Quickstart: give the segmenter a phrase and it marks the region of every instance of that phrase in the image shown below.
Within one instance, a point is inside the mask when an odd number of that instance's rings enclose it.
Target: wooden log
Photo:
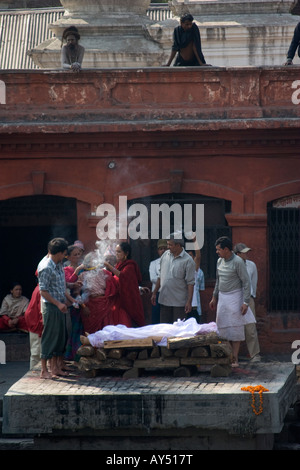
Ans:
[[[77,354],[81,356],[86,356],[84,357],[93,356],[95,353],[95,348],[92,346],[86,345],[81,345],[77,351]]]
[[[143,360],[138,360],[138,359],[134,361],[134,367],[141,368],[176,368],[180,366],[180,359],[178,358],[165,358],[165,359],[161,357],[162,358],[158,358]]]
[[[80,359],[78,363],[78,369],[81,371],[87,371],[97,368],[93,366],[95,365],[93,364],[99,363],[101,362],[96,360],[98,359],[93,359],[89,357],[80,357]]]
[[[174,356],[177,357],[181,358],[186,357],[188,357],[190,349],[188,348],[180,348],[182,349],[175,350]]]
[[[192,348],[191,351],[191,357],[208,357],[210,352],[207,346],[197,346],[199,347]]]
[[[133,360],[137,359],[138,353],[138,351],[134,350],[130,350],[126,351],[125,349],[125,357],[130,360],[135,361]]]
[[[146,349],[141,350],[138,354],[138,355],[137,359],[140,360],[144,360],[148,359],[148,350]]]
[[[81,357],[79,361],[78,369],[82,371],[86,371],[95,369],[99,369],[126,370],[132,368],[134,362],[125,358],[117,359],[108,359],[100,361],[94,357]]]
[[[160,348],[157,346],[156,346],[151,350],[150,357],[152,358],[156,358],[160,357]]]
[[[123,354],[123,350],[119,348],[117,349],[112,349],[108,351],[107,356],[109,358],[119,359],[121,358]]]
[[[211,352],[211,356],[214,357],[227,357],[232,356],[232,348],[228,342],[227,343],[223,343],[213,344],[209,345],[210,350]]]
[[[104,349],[99,348],[97,349],[96,350],[96,357],[99,361],[103,361],[107,359],[107,356],[105,351],[104,350]]]
[[[165,358],[170,357],[174,356],[173,355],[173,351],[169,350],[167,347],[161,346],[163,347],[160,347],[161,356]]]
[[[204,335],[198,335],[189,337],[181,338],[176,337],[168,338],[167,343],[167,347],[170,349],[176,349],[190,347],[194,347],[207,345],[220,342],[220,337],[215,333],[214,332]]]
[[[123,340],[117,340],[105,341],[104,344],[104,349],[123,348],[139,348],[152,347],[154,346],[154,342],[153,338],[148,337],[150,338],[135,339]]]
[[[225,364],[230,364],[232,359],[228,358],[222,358],[202,357],[195,358],[193,357],[188,357],[186,358],[181,358],[180,360],[180,364],[183,365],[204,365]]]
[[[106,361],[100,362],[100,363],[97,368],[100,369],[122,370],[127,370],[133,367],[133,361],[131,361],[126,358],[122,358],[120,359],[107,359]]]

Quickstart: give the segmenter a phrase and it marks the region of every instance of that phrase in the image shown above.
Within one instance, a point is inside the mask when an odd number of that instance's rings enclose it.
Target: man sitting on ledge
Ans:
[[[80,72],[84,55],[85,50],[83,46],[79,45],[80,35],[76,27],[75,26],[71,26],[65,29],[63,33],[62,41],[66,40],[66,44],[62,46],[61,57],[61,63],[63,69],[69,69],[74,72]]]

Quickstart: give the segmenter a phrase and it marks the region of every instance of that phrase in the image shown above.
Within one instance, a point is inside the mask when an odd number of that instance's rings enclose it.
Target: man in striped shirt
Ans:
[[[67,253],[68,242],[62,238],[55,238],[48,243],[48,255],[41,260],[38,266],[38,271],[39,287],[41,295],[41,303],[44,326],[41,341],[41,362],[42,366],[41,373],[41,378],[51,378],[61,375],[67,375],[61,369],[62,358],[65,346],[66,334],[66,319],[65,315],[68,310],[66,300],[68,300],[73,304],[74,300],[69,294],[66,289],[65,276],[62,263]],[[47,369],[47,360],[50,360],[51,370],[51,374]]]

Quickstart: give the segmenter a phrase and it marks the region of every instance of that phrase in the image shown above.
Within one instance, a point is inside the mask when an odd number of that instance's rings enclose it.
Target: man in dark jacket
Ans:
[[[298,47],[298,55],[300,58],[300,52],[299,48],[300,40],[300,21],[295,28],[293,37],[287,54],[287,60],[285,64],[283,65],[293,65],[293,60],[297,49]]]
[[[180,25],[175,28],[173,34],[173,43],[170,56],[166,66],[170,66],[177,52],[174,66],[202,66],[206,64],[201,48],[201,40],[198,26],[193,21],[193,15],[187,14],[180,17]]]

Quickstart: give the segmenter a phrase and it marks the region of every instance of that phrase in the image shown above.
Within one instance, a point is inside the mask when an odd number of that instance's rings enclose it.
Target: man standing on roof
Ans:
[[[200,66],[207,65],[204,58],[201,47],[201,41],[199,28],[193,21],[193,16],[190,14],[185,14],[180,19],[180,25],[175,28],[173,34],[173,41],[172,50],[166,66],[170,66],[177,52],[174,66]]]

